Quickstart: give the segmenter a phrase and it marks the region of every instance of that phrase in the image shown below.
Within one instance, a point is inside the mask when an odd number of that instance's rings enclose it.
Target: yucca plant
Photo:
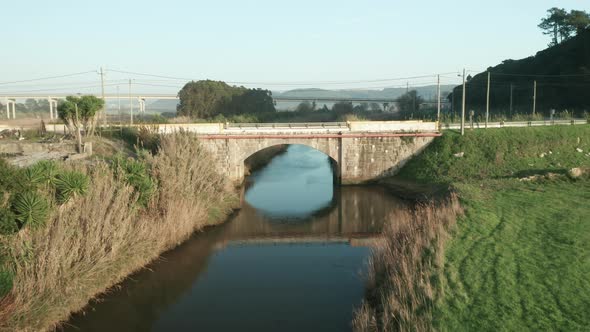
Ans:
[[[43,184],[53,184],[56,178],[59,171],[58,167],[56,163],[51,161],[41,161],[33,165],[22,170],[22,181],[24,182],[19,185],[25,190],[32,190],[37,188]]]
[[[17,193],[14,197],[11,206],[17,221],[20,222],[21,226],[29,225],[35,227],[42,225],[46,222],[48,216],[49,208],[47,200],[42,196],[36,192],[30,191],[25,191],[27,192]]]
[[[42,160],[44,161],[40,161],[31,167],[38,169],[41,174],[42,174],[42,178],[43,182],[50,184],[55,184],[56,179],[60,172],[58,165],[53,161]]]
[[[35,167],[35,165],[33,165],[23,170],[23,175],[28,184],[32,186],[36,186],[44,182],[45,177],[44,179],[43,170],[39,167]]]
[[[89,179],[87,175],[78,172],[72,171],[70,172],[65,172],[58,175],[55,180],[55,186],[57,190],[57,198],[58,202],[62,204],[65,203],[73,197],[85,195],[84,194],[88,191]]]

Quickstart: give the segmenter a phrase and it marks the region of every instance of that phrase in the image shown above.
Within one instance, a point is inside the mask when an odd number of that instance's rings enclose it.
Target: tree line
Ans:
[[[582,33],[585,30],[590,28],[590,14],[582,10],[572,10],[568,12],[563,8],[554,7],[547,10],[547,16],[541,19],[541,23],[537,26],[542,29],[544,34],[552,36],[549,46],[554,46],[562,42]]]
[[[50,105],[48,100],[44,99],[39,99],[39,100],[28,98],[30,99],[26,99],[24,103],[16,103],[15,108],[17,112],[31,113],[36,112],[49,112]],[[6,109],[6,105],[0,103],[0,107],[4,112]]]
[[[417,90],[411,90],[396,98],[394,104],[389,103],[363,102],[355,105],[351,102],[347,101],[339,101],[335,103],[329,109],[325,104],[322,108],[318,108],[315,101],[303,101],[296,107],[295,111],[302,114],[316,112],[331,112],[338,119],[342,119],[351,114],[363,117],[371,118],[371,115],[387,112],[389,116],[381,118],[394,119],[402,119],[423,118],[429,110],[423,110],[424,98],[418,94]]]
[[[222,81],[203,80],[188,82],[178,93],[180,101],[177,107],[177,116],[185,116],[196,119],[209,119],[221,115],[227,117],[237,115],[250,114],[262,112],[264,113],[276,111],[271,91],[260,89],[249,89],[242,86],[231,86]]]

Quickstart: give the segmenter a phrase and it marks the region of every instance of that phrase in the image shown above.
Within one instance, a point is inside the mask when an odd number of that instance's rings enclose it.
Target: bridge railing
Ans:
[[[533,127],[540,126],[563,125],[575,125],[586,124],[590,123],[588,119],[565,119],[553,120],[549,119],[532,121],[517,121],[495,122],[490,122],[487,124],[487,128],[494,128],[517,127]],[[480,129],[485,128],[485,122],[474,122],[473,125],[467,121],[465,124],[465,128],[469,129],[473,128],[476,129]],[[460,123],[446,123],[441,125],[441,129],[460,129]]]
[[[350,125],[346,122],[314,122],[312,123],[226,123],[224,126],[225,129],[323,129],[344,128],[348,129]]]

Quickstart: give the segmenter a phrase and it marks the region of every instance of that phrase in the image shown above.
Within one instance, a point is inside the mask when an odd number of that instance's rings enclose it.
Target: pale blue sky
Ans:
[[[536,27],[546,10],[554,6],[590,10],[589,0],[575,0],[417,1],[377,0],[353,1],[175,1],[62,1],[40,1],[4,1],[2,8],[0,38],[2,45],[0,53],[0,82],[94,70],[102,66],[112,69],[199,79],[209,78],[228,81],[269,82],[363,80],[400,77],[456,71],[464,67],[475,70],[482,70],[505,59],[526,57],[545,47],[549,39]],[[93,84],[99,79],[95,73],[65,79],[59,82]],[[109,72],[107,79],[111,84],[131,75]],[[44,88],[46,84],[20,84],[15,89],[20,90]],[[277,90],[294,86],[267,86]],[[1,85],[0,93],[13,87]],[[160,87],[175,92],[175,88]],[[323,87],[348,87],[340,85]]]

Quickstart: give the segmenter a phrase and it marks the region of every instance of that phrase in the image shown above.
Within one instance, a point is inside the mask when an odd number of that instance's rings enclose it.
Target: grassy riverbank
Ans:
[[[465,212],[450,229],[450,237],[442,247],[435,241],[421,248],[428,258],[435,250],[442,259],[429,266],[428,279],[433,285],[432,297],[413,299],[422,305],[413,307],[427,314],[419,316],[429,321],[426,328],[446,331],[465,330],[582,330],[590,326],[590,221],[590,178],[587,174],[573,179],[566,174],[573,168],[590,169],[590,126],[499,129],[468,131],[464,137],[449,131],[427,148],[424,153],[407,164],[393,181],[415,181],[423,185],[450,186],[458,193]],[[388,303],[388,291],[393,286],[390,280],[385,279],[373,287],[386,296],[379,301],[371,301],[359,314],[359,330],[383,329],[388,330],[410,330],[416,327],[382,303]],[[384,255],[391,254],[391,250],[376,252],[376,262]],[[414,282],[421,283],[424,277],[415,277]],[[360,319],[366,314],[375,318]]]
[[[2,224],[13,222],[16,228],[4,229],[0,238],[1,251],[0,296],[0,331],[37,331],[49,329],[67,318],[71,312],[83,309],[89,299],[104,291],[154,259],[161,253],[177,245],[201,228],[222,221],[236,203],[235,195],[212,165],[207,154],[200,146],[193,135],[180,133],[161,138],[157,155],[141,153],[138,160],[116,158],[107,161],[95,160],[89,163],[69,164],[51,164],[52,172],[37,173],[34,167],[20,170],[3,165],[0,186],[3,196],[2,209],[7,212],[2,217]],[[44,208],[40,210],[33,205],[23,209],[21,197],[36,196]],[[72,182],[65,174],[78,180]],[[73,193],[65,197],[66,191]]]

